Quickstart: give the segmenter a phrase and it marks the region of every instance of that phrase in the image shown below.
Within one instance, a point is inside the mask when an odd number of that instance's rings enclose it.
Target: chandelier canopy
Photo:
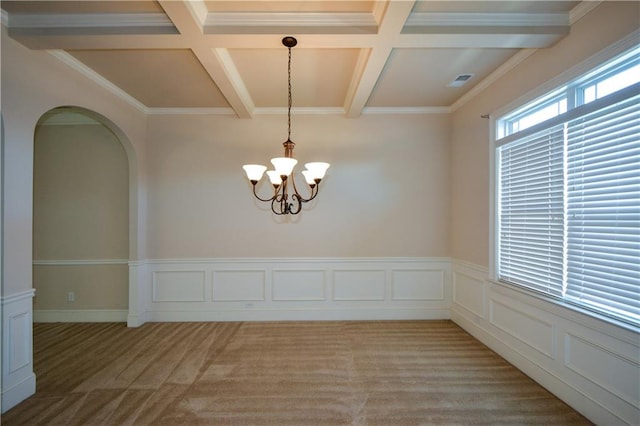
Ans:
[[[282,39],[282,44],[288,48],[288,133],[287,140],[283,143],[284,149],[284,156],[271,159],[274,169],[268,171],[266,166],[254,164],[243,165],[247,177],[252,184],[254,196],[261,201],[271,203],[271,211],[277,215],[294,215],[300,213],[303,204],[312,200],[318,195],[319,185],[330,165],[324,162],[313,162],[305,164],[306,169],[302,173],[310,189],[310,194],[307,199],[298,193],[293,172],[298,160],[293,158],[293,151],[295,144],[291,139],[291,111],[292,103],[291,68],[292,48],[297,45],[297,41],[294,37],[288,36]],[[273,187],[273,195],[269,198],[262,198],[257,194],[256,186],[263,176],[265,170]],[[291,188],[288,187],[291,182]]]

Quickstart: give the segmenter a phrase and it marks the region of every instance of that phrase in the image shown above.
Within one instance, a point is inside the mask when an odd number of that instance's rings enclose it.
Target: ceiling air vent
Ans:
[[[460,87],[473,77],[473,74],[460,74],[447,86],[452,87]]]

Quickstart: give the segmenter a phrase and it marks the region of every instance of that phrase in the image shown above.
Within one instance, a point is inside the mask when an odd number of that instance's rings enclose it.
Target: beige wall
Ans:
[[[34,219],[33,228],[35,305],[35,309],[127,309],[128,269],[126,264],[112,265],[103,263],[128,259],[128,166],[126,154],[119,140],[105,127],[96,122],[88,125],[48,125],[46,121],[36,129],[34,148]],[[69,303],[66,299],[67,292],[75,292],[75,302]],[[77,260],[97,262],[95,264],[67,264]],[[47,266],[38,263],[46,260]]]
[[[453,114],[452,121],[451,156],[451,193],[452,198],[451,257],[485,266],[489,266],[489,228],[490,174],[489,120],[481,119],[480,115],[491,113],[521,97],[572,67],[626,36],[640,27],[640,3],[631,1],[617,2],[606,1],[573,25],[570,34],[551,48],[538,50]]]
[[[7,36],[6,28],[2,25],[2,95],[1,99],[4,124],[3,178],[5,183],[3,197],[3,246],[2,295],[7,296],[32,290],[33,220],[33,152],[35,128],[38,121],[47,111],[60,106],[70,105],[84,108],[106,118],[108,125],[118,133],[127,153],[130,173],[130,206],[129,221],[130,225],[129,253],[132,260],[145,258],[141,234],[143,227],[138,225],[144,219],[144,146],[146,139],[146,115],[128,103],[81,74],[45,51],[30,51]]]
[[[286,116],[257,116],[248,121],[228,116],[175,116],[149,117],[149,171],[147,241],[150,258],[285,257],[447,256],[449,219],[449,124],[447,115],[386,116],[366,115],[354,120],[338,116],[294,116],[292,138],[296,143],[295,156],[301,164],[310,161],[326,161],[332,164],[318,196],[301,214],[283,223],[270,212],[267,204],[255,201],[241,166],[246,163],[268,163],[271,157],[282,156],[282,143],[286,137]],[[271,190],[266,182],[260,189],[266,194]]]

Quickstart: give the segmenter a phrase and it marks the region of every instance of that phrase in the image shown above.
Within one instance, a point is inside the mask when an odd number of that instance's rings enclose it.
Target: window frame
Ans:
[[[636,332],[640,330],[640,326],[597,312],[564,299],[541,293],[526,287],[503,282],[498,277],[500,237],[499,232],[500,228],[499,201],[500,194],[499,179],[498,148],[507,143],[551,126],[553,122],[564,122],[570,117],[580,115],[586,110],[597,109],[599,98],[576,107],[576,102],[581,102],[585,88],[596,84],[600,81],[607,78],[609,73],[595,73],[597,69],[609,62],[615,61],[637,47],[637,40],[640,35],[640,31],[634,31],[626,37],[599,52],[508,104],[490,113],[489,150],[490,183],[489,194],[490,199],[489,224],[489,281],[493,283],[581,314]],[[505,137],[505,127],[510,121],[520,119],[524,114],[520,110],[525,107],[542,108],[563,97],[566,93],[567,103],[567,112],[559,114],[555,117]]]

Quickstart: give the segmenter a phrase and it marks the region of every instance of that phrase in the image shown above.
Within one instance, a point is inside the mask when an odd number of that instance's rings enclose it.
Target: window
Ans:
[[[518,110],[504,116],[496,122],[497,206],[497,278],[502,282],[523,287],[592,311],[640,326],[640,48],[636,48]]]

